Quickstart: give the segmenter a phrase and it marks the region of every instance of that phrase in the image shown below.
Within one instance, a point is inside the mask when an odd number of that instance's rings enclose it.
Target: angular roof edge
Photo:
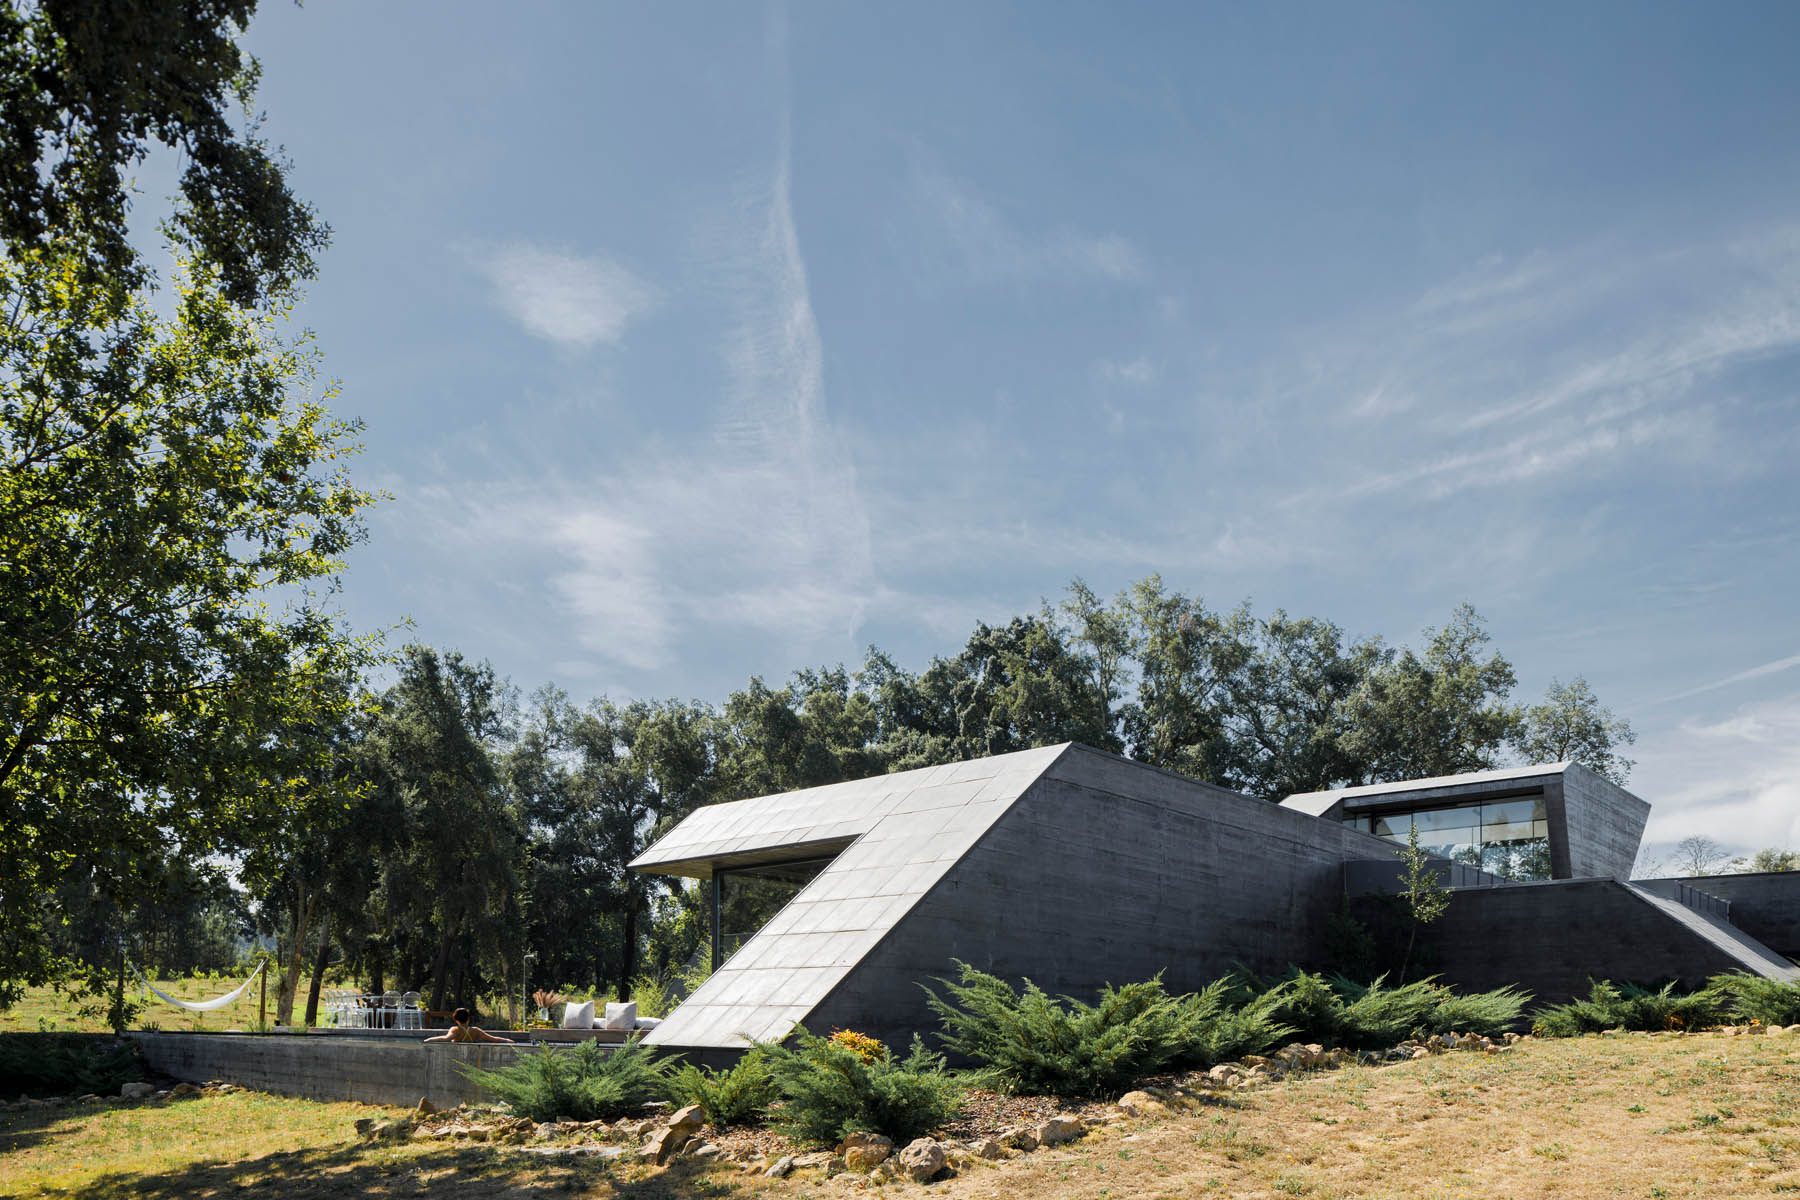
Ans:
[[[1350,787],[1290,795],[1280,802],[1282,806],[1317,815],[1324,813],[1341,801],[1367,796],[1382,796],[1415,791],[1424,791],[1546,778],[1563,774],[1576,763],[1569,761],[1531,765]]]

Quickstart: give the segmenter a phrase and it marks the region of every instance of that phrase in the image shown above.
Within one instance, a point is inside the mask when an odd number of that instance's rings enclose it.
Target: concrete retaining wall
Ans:
[[[1791,958],[1800,958],[1800,872],[1783,872],[1691,877],[1681,880],[1694,888],[1730,902],[1732,923],[1773,950]],[[1670,881],[1645,881],[1650,885],[1675,882]]]
[[[487,1096],[455,1067],[459,1063],[490,1069],[512,1064],[520,1055],[539,1052],[539,1047],[524,1045],[424,1043],[420,1040],[239,1034],[134,1033],[151,1068],[177,1079],[198,1083],[217,1079],[257,1090],[312,1099],[414,1106],[424,1097],[441,1108]]]
[[[1699,988],[1714,973],[1743,969],[1746,962],[1718,940],[1677,921],[1622,882],[1609,879],[1551,881],[1455,891],[1444,917],[1420,936],[1423,962],[1415,962],[1411,975],[1437,974],[1442,982],[1463,990],[1488,990],[1508,985],[1521,986],[1542,1003],[1559,1003],[1588,993],[1590,979],[1647,983],[1675,978],[1683,988]],[[1389,942],[1404,944],[1405,930],[1392,906],[1367,900],[1353,902],[1353,910]]]

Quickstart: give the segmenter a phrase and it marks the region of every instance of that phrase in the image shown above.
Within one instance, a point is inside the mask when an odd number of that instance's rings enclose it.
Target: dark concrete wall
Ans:
[[[179,1080],[201,1083],[216,1079],[257,1090],[313,1099],[414,1106],[424,1097],[441,1108],[486,1098],[482,1090],[465,1078],[455,1063],[490,1069],[511,1064],[521,1055],[538,1052],[537,1047],[490,1044],[424,1044],[418,1040],[404,1041],[306,1036],[157,1033],[133,1034],[151,1068]]]
[[[1651,805],[1579,763],[1570,763],[1562,774],[1560,793],[1565,822],[1569,878],[1596,877],[1627,879],[1635,862]]]
[[[1732,923],[1776,952],[1790,958],[1800,958],[1800,872],[1783,872],[1691,877],[1681,880],[1694,888],[1728,901]],[[1651,885],[1663,881],[1645,881]]]
[[[895,1043],[936,1025],[919,984],[952,974],[952,958],[1012,980],[1027,976],[1047,991],[1092,999],[1102,984],[1140,981],[1160,972],[1173,990],[1193,990],[1242,963],[1267,972],[1321,957],[1324,920],[1341,903],[1344,860],[1393,857],[1394,845],[1344,826],[1077,747],[1057,762],[813,1012],[807,1022],[817,1033],[838,1027],[859,1029]]]
[[[1414,974],[1436,973],[1442,982],[1463,990],[1488,990],[1508,985],[1519,985],[1544,1003],[1558,1003],[1588,992],[1590,979],[1641,982],[1675,978],[1687,987],[1699,987],[1712,974],[1743,968],[1744,962],[1670,918],[1620,881],[1600,879],[1539,882],[1456,891],[1444,916],[1420,937],[1427,957]],[[1354,902],[1353,911],[1386,938],[1404,940],[1393,908],[1376,901]]]

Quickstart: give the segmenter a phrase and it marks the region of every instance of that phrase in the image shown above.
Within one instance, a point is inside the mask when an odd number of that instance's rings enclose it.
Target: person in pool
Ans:
[[[457,1043],[496,1042],[507,1043],[509,1039],[498,1037],[472,1025],[470,1011],[465,1007],[460,1007],[453,1012],[453,1026],[443,1034],[425,1039],[424,1042],[448,1042]]]

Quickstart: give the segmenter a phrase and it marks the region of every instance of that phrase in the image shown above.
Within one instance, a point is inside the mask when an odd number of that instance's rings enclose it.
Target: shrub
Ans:
[[[1617,1028],[1644,1031],[1700,1027],[1717,1021],[1723,998],[1711,989],[1676,995],[1673,981],[1656,991],[1628,983],[1615,985],[1609,981],[1591,981],[1590,996],[1560,1005],[1548,1006],[1534,1013],[1534,1031],[1544,1036],[1565,1037]]]
[[[1391,1045],[1410,1036],[1454,1031],[1495,1037],[1517,1024],[1530,995],[1509,987],[1483,993],[1459,994],[1429,978],[1399,987],[1387,987],[1383,976],[1366,986],[1343,976],[1325,977],[1290,968],[1288,976],[1273,986],[1241,971],[1236,980],[1237,994],[1245,1006],[1261,1001],[1273,1021],[1291,1026],[1301,1036],[1326,1044],[1364,1048]]]
[[[145,1074],[141,1053],[134,1042],[108,1043],[95,1038],[67,1035],[18,1034],[0,1036],[0,1094],[15,1095],[22,1093],[116,1095],[124,1083],[143,1079]]]
[[[545,1047],[537,1053],[524,1055],[513,1065],[489,1071],[458,1063],[465,1075],[510,1105],[515,1114],[537,1121],[610,1119],[642,1108],[647,1103],[670,1098],[670,1075],[674,1060],[659,1060],[635,1037],[613,1050],[595,1041],[583,1041],[568,1051]]]
[[[961,1088],[944,1073],[944,1056],[928,1052],[916,1035],[909,1056],[900,1060],[887,1053],[867,1063],[854,1049],[796,1027],[796,1046],[758,1043],[783,1102],[770,1113],[778,1127],[803,1144],[834,1145],[851,1132],[870,1132],[886,1136],[903,1145],[942,1126],[960,1107]]]
[[[1800,985],[1753,975],[1744,972],[1715,975],[1709,982],[1709,988],[1719,999],[1721,1008],[1739,1022],[1759,1021],[1766,1025],[1787,1025],[1800,1023]]]
[[[840,1029],[832,1031],[829,1040],[845,1047],[856,1053],[866,1064],[887,1056],[886,1047],[877,1039],[853,1030]]]
[[[1094,1005],[1065,996],[1054,999],[1027,979],[1021,992],[1002,980],[958,961],[958,982],[940,980],[949,996],[943,999],[927,987],[928,1002],[944,1026],[939,1038],[945,1047],[983,1064],[983,1076],[1000,1088],[1059,1095],[1091,1095],[1114,1089],[1175,1060],[1193,1045],[1203,1023],[1215,1017],[1222,1006],[1216,994],[1200,1007],[1166,993],[1159,978],[1120,986],[1107,985]]]
[[[1519,1025],[1523,1008],[1533,997],[1510,986],[1489,992],[1458,994],[1446,988],[1442,989],[1422,1031],[1426,1033],[1456,1032],[1493,1038],[1501,1035]]]
[[[1285,1020],[1276,991],[1250,997],[1240,1004],[1232,1004],[1233,982],[1227,978],[1213,982],[1185,1002],[1190,1025],[1189,1040],[1176,1061],[1204,1066],[1262,1051],[1297,1032],[1297,1027]]]
[[[708,1123],[718,1128],[759,1123],[778,1094],[773,1076],[761,1051],[753,1049],[736,1064],[723,1072],[684,1064],[670,1079],[670,1090],[677,1104],[697,1104],[706,1115]]]

